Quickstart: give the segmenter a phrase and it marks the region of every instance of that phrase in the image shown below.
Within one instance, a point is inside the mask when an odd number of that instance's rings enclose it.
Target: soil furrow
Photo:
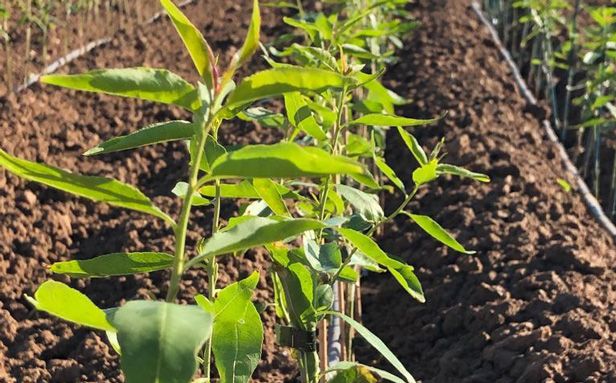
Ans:
[[[404,114],[419,118],[448,113],[438,127],[418,128],[413,131],[423,144],[433,147],[442,136],[446,139],[447,161],[489,174],[493,181],[489,184],[478,184],[457,179],[441,179],[422,193],[419,201],[411,207],[417,213],[430,215],[457,235],[462,244],[479,252],[473,256],[461,255],[436,244],[415,226],[402,219],[386,230],[382,244],[391,253],[403,257],[418,268],[418,275],[426,291],[427,303],[421,306],[408,299],[395,283],[381,276],[370,277],[364,285],[364,319],[403,359],[415,376],[425,382],[616,382],[616,320],[612,314],[616,301],[615,247],[612,240],[591,217],[578,195],[565,192],[557,183],[557,178],[566,178],[558,152],[545,136],[540,124],[546,112],[529,106],[516,91],[514,83],[487,31],[480,24],[470,8],[470,0],[418,1],[412,8],[423,25],[408,42],[399,64],[389,70],[389,79],[399,93],[415,101],[403,110]],[[407,181],[415,164],[396,135],[390,134],[388,160]],[[369,360],[379,359],[370,351],[362,348],[362,358]]]

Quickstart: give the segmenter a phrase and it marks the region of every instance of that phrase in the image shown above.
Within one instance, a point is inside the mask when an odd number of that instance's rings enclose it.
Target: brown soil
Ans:
[[[10,40],[9,50],[6,49],[4,39],[0,39],[0,79],[0,97],[8,95],[9,83],[13,88],[22,84],[31,74],[40,73],[44,68],[55,60],[68,54],[72,49],[76,49],[98,39],[106,38],[113,35],[116,31],[121,30],[125,32],[130,31],[160,10],[159,2],[154,0],[138,0],[128,3],[123,3],[129,7],[121,7],[116,4],[108,8],[108,3],[100,6],[97,12],[81,10],[77,13],[67,16],[63,4],[55,4],[51,18],[54,24],[49,28],[46,39],[42,29],[31,23],[31,34],[29,52],[27,52],[27,25],[22,19],[25,13],[18,4],[23,2],[13,0],[5,3],[11,13],[7,24],[9,31]],[[39,8],[33,3],[32,8],[33,16],[39,18],[43,16]],[[7,68],[7,60],[11,61]]]
[[[430,215],[457,234],[464,244],[479,251],[477,256],[461,256],[442,248],[403,220],[388,229],[381,244],[393,254],[404,256],[417,267],[429,302],[422,306],[412,302],[389,277],[371,276],[364,287],[365,321],[399,354],[415,376],[429,382],[532,382],[545,380],[603,382],[616,381],[616,321],[610,314],[616,300],[613,263],[616,256],[613,243],[594,222],[575,193],[567,194],[556,184],[556,178],[564,177],[557,152],[543,135],[536,110],[530,110],[518,95],[488,36],[467,7],[469,0],[438,0],[413,6],[423,26],[401,54],[401,63],[389,71],[389,78],[400,93],[417,100],[402,113],[418,117],[450,112],[440,127],[415,130],[421,141],[433,146],[439,137],[446,136],[450,162],[487,172],[494,181],[488,185],[444,179],[423,192],[413,210]],[[121,382],[117,359],[100,334],[69,325],[32,310],[23,297],[50,276],[44,265],[74,257],[87,258],[116,250],[172,250],[171,232],[160,223],[137,214],[91,203],[0,173],[0,382]],[[143,102],[37,87],[0,102],[0,141],[3,148],[22,157],[47,162],[82,173],[112,176],[140,187],[167,211],[178,211],[178,204],[169,191],[185,173],[186,153],[178,143],[85,160],[78,155],[101,140],[133,130],[148,123],[183,116],[183,112]],[[192,68],[170,24],[164,20],[137,30],[136,35],[118,34],[112,43],[71,64],[66,70],[78,72],[93,68],[143,65],[169,68],[193,80]],[[250,1],[233,2],[212,0],[188,7],[188,13],[226,60],[231,56],[246,27]],[[104,308],[166,290],[163,272],[148,276],[71,282]],[[296,374],[289,355],[273,346],[273,312],[263,314],[267,329],[263,360],[256,376],[262,382],[279,382]],[[223,259],[221,285],[257,269],[265,272],[268,261],[258,251],[243,258]],[[271,141],[272,132],[239,124],[224,128],[225,139],[238,143]],[[395,135],[391,136],[388,156],[400,174],[408,178],[414,164]],[[196,272],[184,280],[184,299],[207,289],[203,273]],[[204,233],[211,215],[207,209],[195,212],[191,244]],[[275,36],[280,17],[264,8],[265,35]],[[258,299],[269,300],[272,295],[263,276]],[[380,361],[364,346],[359,347],[363,359]],[[234,207],[226,206],[227,217]]]
[[[516,92],[513,82],[489,36],[470,9],[470,0],[419,1],[413,8],[422,26],[408,44],[400,63],[389,71],[391,80],[401,94],[411,97],[416,102],[403,111],[407,115],[428,117],[448,111],[448,115],[438,127],[414,130],[420,142],[434,145],[441,136],[447,138],[448,161],[491,175],[492,183],[485,185],[445,178],[424,191],[413,210],[433,217],[457,234],[462,243],[479,252],[474,256],[461,255],[440,247],[408,221],[401,220],[387,230],[382,244],[390,253],[402,256],[419,268],[418,274],[426,291],[427,304],[401,303],[402,291],[389,278],[370,277],[364,285],[364,319],[403,359],[416,378],[431,382],[616,382],[616,320],[613,314],[616,298],[615,248],[613,242],[593,220],[576,193],[565,193],[555,181],[566,177],[557,152],[540,127],[543,111],[531,110]],[[410,155],[399,149],[404,144],[392,133],[389,143],[389,159],[399,173],[407,178],[414,165]],[[379,359],[367,349],[361,355],[366,360]]]

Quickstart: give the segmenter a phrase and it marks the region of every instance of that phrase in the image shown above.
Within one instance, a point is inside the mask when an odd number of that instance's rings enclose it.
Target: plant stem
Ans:
[[[218,267],[215,256],[212,256],[208,261],[207,265],[208,281],[208,297],[211,303],[214,301],[218,274]],[[203,357],[203,373],[207,383],[211,382],[211,366],[212,344],[212,336],[206,341]],[[220,210],[221,206],[220,199],[220,181],[216,179],[215,190],[214,212],[212,226],[212,235],[219,231],[218,230],[220,218]]]
[[[175,229],[175,255],[171,279],[169,289],[165,301],[170,302],[174,301],[178,293],[180,280],[184,270],[186,237],[189,218],[192,205],[192,198],[196,192],[199,172],[199,165],[201,162],[207,137],[212,124],[210,116],[207,121],[203,123],[195,155],[191,165],[187,191],[184,199],[179,221]]]

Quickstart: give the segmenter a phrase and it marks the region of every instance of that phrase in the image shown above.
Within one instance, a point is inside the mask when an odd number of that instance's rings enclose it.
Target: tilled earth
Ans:
[[[392,86],[415,102],[401,111],[414,118],[449,113],[439,126],[415,130],[422,143],[432,147],[441,136],[447,139],[448,161],[490,174],[493,183],[483,186],[455,179],[443,179],[421,193],[413,211],[431,215],[458,236],[461,242],[479,252],[474,256],[462,256],[442,248],[403,219],[385,230],[381,244],[393,254],[407,258],[417,268],[429,302],[417,305],[387,276],[370,276],[364,285],[364,319],[401,357],[415,376],[426,382],[572,382],[616,382],[616,319],[611,314],[616,298],[615,245],[592,219],[576,193],[565,193],[555,181],[565,177],[557,151],[544,136],[540,124],[541,111],[528,108],[519,95],[489,38],[468,7],[470,0],[426,1],[412,6],[423,24],[387,75]],[[160,223],[138,214],[90,203],[22,180],[0,170],[0,382],[121,382],[117,360],[101,334],[72,326],[33,311],[23,298],[51,275],[44,266],[59,260],[90,257],[111,251],[172,250],[171,232]],[[138,186],[166,211],[177,211],[179,206],[169,191],[185,171],[186,152],[178,143],[84,160],[79,154],[102,140],[126,133],[153,121],[186,117],[181,111],[147,103],[36,86],[16,96],[0,101],[0,141],[3,148],[18,156],[50,163],[82,173],[111,176]],[[163,66],[193,80],[191,64],[168,21],[161,20],[129,36],[120,32],[110,44],[74,62],[67,70],[74,73],[100,67]],[[226,60],[241,43],[251,2],[212,0],[189,6],[187,12]],[[103,308],[120,304],[125,300],[165,293],[164,272],[146,276],[71,282]],[[294,376],[295,368],[287,352],[277,350],[273,343],[273,312],[266,311],[263,317],[268,328],[262,362],[255,377],[264,382],[281,382]],[[256,251],[243,258],[223,259],[221,285],[256,270],[263,271],[258,300],[272,300],[265,276],[268,260]],[[246,125],[226,126],[223,137],[230,142],[265,142],[272,139],[272,132]],[[395,135],[390,136],[388,158],[406,180],[415,165]],[[207,210],[195,212],[190,244],[206,233],[210,216]],[[184,298],[207,289],[203,274],[196,272],[184,281]],[[275,36],[280,17],[264,9],[264,35]],[[362,359],[379,361],[377,356],[362,346],[359,351]],[[226,206],[227,217],[235,207]]]
[[[401,62],[389,71],[389,76],[399,92],[415,101],[403,111],[408,115],[424,117],[448,113],[437,128],[419,128],[414,131],[422,144],[434,145],[440,137],[446,137],[447,161],[490,174],[492,183],[484,185],[453,179],[443,179],[423,193],[413,210],[433,217],[457,235],[460,241],[478,252],[473,256],[460,255],[437,245],[412,224],[401,220],[387,230],[381,244],[390,252],[402,256],[418,268],[418,275],[426,291],[427,304],[400,303],[401,291],[395,284],[380,277],[371,277],[364,285],[364,321],[400,354],[416,378],[431,382],[616,382],[616,276],[614,265],[616,250],[613,242],[592,218],[576,193],[565,193],[555,180],[566,177],[558,152],[544,134],[541,125],[543,111],[530,109],[514,87],[510,74],[493,45],[489,35],[469,8],[470,0],[418,1],[413,10],[422,24],[401,56]],[[408,176],[415,165],[395,135],[390,135],[388,158],[400,174]],[[362,349],[363,358],[370,360],[377,357]]]

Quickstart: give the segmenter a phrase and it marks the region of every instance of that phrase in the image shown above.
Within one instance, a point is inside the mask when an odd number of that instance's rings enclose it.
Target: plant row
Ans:
[[[581,0],[531,0],[501,1],[485,0],[484,9],[495,24],[502,39],[520,68],[524,69],[527,80],[537,95],[542,97],[551,104],[553,125],[563,142],[574,148],[572,158],[587,181],[596,197],[600,199],[612,220],[616,220],[616,151],[614,147],[616,132],[616,8],[605,0],[605,5],[587,4]],[[612,167],[602,165],[611,161]]]
[[[435,239],[459,253],[472,254],[436,221],[408,207],[419,191],[446,174],[488,183],[489,177],[444,162],[443,142],[427,152],[407,129],[436,123],[438,119],[422,120],[396,115],[395,106],[409,102],[383,85],[380,78],[402,44],[402,37],[416,26],[404,9],[406,0],[352,0],[331,2],[325,10],[310,9],[302,4],[277,3],[272,5],[291,8],[283,23],[294,28],[267,47],[260,43],[261,16],[258,0],[254,1],[250,26],[242,46],[225,67],[198,28],[169,0],[160,0],[198,72],[201,81],[194,84],[163,68],[98,69],[87,73],[44,76],[41,82],[77,90],[129,97],[182,107],[192,118],[157,123],[105,141],[83,153],[87,156],[96,156],[174,141],[185,142],[189,173],[181,176],[171,192],[183,202],[180,212],[164,212],[135,187],[110,178],[79,175],[49,165],[20,159],[0,149],[0,166],[21,177],[85,198],[149,215],[164,221],[175,237],[174,254],[155,251],[104,254],[87,260],[66,260],[50,265],[51,272],[77,278],[104,278],[168,270],[168,289],[164,300],[132,300],[120,307],[100,308],[80,291],[51,279],[41,285],[29,300],[36,309],[75,323],[105,332],[111,345],[119,355],[126,382],[209,382],[216,373],[221,382],[248,382],[260,360],[264,332],[258,307],[273,307],[277,317],[277,340],[280,347],[290,347],[298,363],[302,382],[375,382],[377,378],[398,383],[414,382],[412,375],[392,351],[362,324],[355,308],[357,285],[363,272],[388,273],[412,299],[424,303],[424,293],[413,266],[380,248],[374,234],[394,219],[404,216]],[[250,277],[219,287],[218,258],[241,255],[257,247],[265,248],[272,263],[263,279],[256,271]],[[282,132],[280,142],[227,147],[219,141],[220,131],[230,124],[249,121]],[[392,128],[402,139],[416,166],[408,171],[413,182],[404,183],[384,158],[386,132]],[[354,362],[351,342],[358,333],[392,365],[393,373]],[[202,269],[209,287],[188,304],[176,304],[185,274],[191,269]],[[344,350],[335,364],[328,364],[324,322],[334,323],[336,317],[346,324],[343,336]],[[213,213],[208,235],[196,244],[186,243],[192,209],[208,209]],[[274,292],[274,300],[257,305],[252,301],[254,291],[264,279]],[[252,68],[254,54],[259,51],[269,68],[243,78],[237,74],[240,67]],[[397,191],[404,199],[394,210],[385,212],[379,197]],[[223,218],[221,206],[224,200],[240,207],[232,214]],[[275,100],[282,100],[283,108],[275,108]]]
[[[158,10],[157,2],[149,0],[10,0],[0,4],[0,40],[2,44],[2,53],[6,55],[6,61],[2,76],[10,91],[20,84],[26,83],[32,74],[42,71],[51,59],[68,54],[70,49],[76,46],[83,46],[91,41],[113,35],[118,29],[130,27],[143,22]],[[50,49],[51,45],[58,45],[53,53],[54,57],[50,57]]]

